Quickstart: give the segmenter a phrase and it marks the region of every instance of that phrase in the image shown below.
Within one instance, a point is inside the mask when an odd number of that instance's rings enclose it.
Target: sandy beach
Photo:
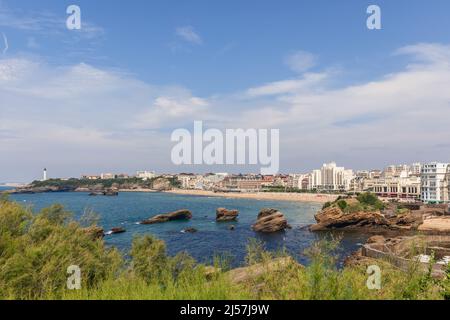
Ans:
[[[153,192],[157,192],[159,191],[155,190],[144,188],[139,188],[135,189],[119,189],[119,192],[140,192],[144,193]]]
[[[165,191],[168,193],[186,195],[204,196],[213,197],[238,198],[250,199],[265,200],[289,201],[300,202],[308,202],[325,203],[329,201],[334,201],[338,197],[337,195],[321,194],[299,193],[271,193],[267,192],[255,193],[226,193],[198,190],[183,190],[179,189],[177,190]]]

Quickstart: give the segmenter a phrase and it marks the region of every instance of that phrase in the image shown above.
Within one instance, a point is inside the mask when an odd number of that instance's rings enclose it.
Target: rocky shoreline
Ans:
[[[415,231],[425,233],[450,233],[450,213],[447,205],[427,205],[419,203],[412,205],[396,204],[388,204],[381,210],[364,210],[352,212],[347,212],[338,206],[333,205],[323,209],[315,215],[316,223],[310,227],[310,231],[329,231],[334,230],[349,231],[373,232],[386,230],[402,232],[403,231]]]
[[[171,180],[161,177],[150,180],[150,182],[142,181],[138,182],[134,179],[123,180],[117,179],[113,181],[105,182],[74,179],[62,180],[58,179],[45,181],[35,181],[25,186],[18,187],[12,190],[3,191],[3,193],[10,194],[28,194],[51,193],[74,192],[84,192],[89,193],[92,195],[105,195],[107,196],[116,195],[120,192],[159,192],[171,190],[173,187]]]
[[[345,259],[345,265],[356,265],[360,264],[369,265],[381,260],[406,271],[413,264],[417,264],[419,269],[425,272],[432,270],[431,275],[435,278],[443,278],[450,262],[450,213],[448,205],[428,205],[420,203],[382,203],[377,199],[367,196],[357,198],[347,197],[325,205],[323,209],[315,215],[316,223],[308,228],[313,232],[328,232],[332,231],[349,232],[359,232],[372,235],[361,248]]]
[[[446,277],[446,273],[450,259],[450,235],[421,235],[397,236],[392,238],[378,235],[370,237],[364,245],[345,260],[344,264],[347,266],[364,265],[370,265],[373,261],[380,260],[386,261],[398,268],[407,272],[413,263],[423,273],[429,272],[433,278],[442,279]]]

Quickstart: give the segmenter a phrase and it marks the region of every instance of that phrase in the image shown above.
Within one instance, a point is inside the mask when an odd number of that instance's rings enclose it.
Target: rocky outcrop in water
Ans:
[[[106,235],[112,235],[117,234],[124,233],[127,231],[124,228],[120,227],[115,227],[117,228],[112,228],[111,230],[106,233]]]
[[[253,230],[257,232],[267,233],[271,233],[286,230],[284,229],[290,228],[286,219],[283,214],[276,209],[263,209],[258,215],[256,223],[252,227]]]
[[[366,212],[362,211],[351,213],[344,213],[339,207],[329,207],[316,214],[315,218],[318,223],[310,227],[310,231],[320,231],[338,229],[348,229],[366,227],[388,227],[390,224],[388,220],[378,211],[374,211]]]
[[[219,222],[236,221],[239,214],[239,211],[237,210],[228,210],[224,208],[218,208],[216,211],[216,221]]]
[[[145,220],[139,223],[145,225],[161,223],[177,220],[190,220],[192,217],[192,212],[186,209],[182,209],[184,210],[179,210],[171,213],[163,214],[158,215],[146,220]]]
[[[312,231],[320,231],[340,229],[345,230],[354,230],[375,231],[382,229],[396,231],[411,231],[444,232],[450,230],[450,217],[445,217],[446,208],[442,207],[428,206],[413,204],[409,205],[401,204],[387,204],[385,208],[381,211],[377,210],[347,212],[341,209],[337,206],[328,207],[318,212],[315,216],[317,223],[309,228]]]
[[[53,193],[66,192],[71,192],[75,190],[75,187],[66,186],[62,187],[56,186],[34,187],[30,186],[25,186],[27,187],[23,187],[15,189],[11,191],[7,191],[7,193],[12,194],[29,194],[44,193],[48,193],[55,192]]]
[[[89,195],[90,196],[118,196],[119,194],[119,192],[117,190],[109,189],[108,190],[96,191],[91,192]]]

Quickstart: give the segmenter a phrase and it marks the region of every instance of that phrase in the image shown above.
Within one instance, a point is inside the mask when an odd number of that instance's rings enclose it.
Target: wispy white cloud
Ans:
[[[24,58],[0,59],[0,154],[11,155],[0,159],[1,172],[14,172],[18,165],[31,168],[51,162],[54,168],[69,163],[75,170],[113,166],[120,168],[125,163],[137,168],[152,165],[155,169],[170,170],[170,133],[173,128],[190,127],[194,120],[205,120],[205,125],[220,128],[279,128],[281,133],[281,165],[284,170],[291,171],[314,167],[326,160],[336,160],[347,166],[360,167],[380,167],[385,162],[400,162],[418,160],[448,160],[450,149],[440,142],[450,140],[448,121],[450,117],[450,47],[442,44],[419,44],[398,49],[395,54],[402,54],[402,60],[410,63],[405,69],[362,83],[337,87],[327,85],[336,75],[332,72],[306,73],[299,77],[258,85],[238,93],[213,96],[195,96],[187,87],[159,86],[141,81],[130,75],[86,64],[54,66],[41,61]]]
[[[285,94],[292,93],[296,93],[307,90],[317,89],[328,77],[328,73],[308,73],[297,79],[293,79],[278,81],[270,83],[257,87],[251,88],[247,90],[248,95],[253,96],[265,96]]]
[[[2,32],[2,36],[4,44],[4,48],[2,52],[4,56],[6,54],[9,48],[8,40],[5,34],[3,33]]]
[[[143,128],[160,129],[166,126],[176,127],[182,125],[186,125],[186,119],[203,119],[208,112],[208,102],[204,99],[187,94],[179,97],[161,96],[157,97],[149,109],[137,115],[134,126],[141,129]]]
[[[420,44],[411,45],[403,47],[399,49],[394,52],[395,55],[404,55],[413,57],[416,62],[429,63],[443,65],[450,65],[450,45],[446,45],[435,43],[418,43]]]
[[[196,32],[192,26],[184,26],[176,28],[176,35],[178,36],[185,41],[186,41],[192,44],[199,45],[203,44],[203,41],[200,35]]]
[[[285,59],[285,64],[294,71],[300,73],[307,71],[317,65],[317,57],[311,53],[306,51],[298,51],[288,55]]]

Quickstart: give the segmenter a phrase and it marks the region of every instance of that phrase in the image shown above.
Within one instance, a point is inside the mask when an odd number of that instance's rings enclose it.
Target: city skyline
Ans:
[[[189,172],[170,174],[144,170],[138,171],[132,175],[121,173],[107,173],[83,175],[77,178],[48,177],[46,168],[44,168],[42,179],[34,181],[16,192],[26,193],[59,192],[83,192],[95,190],[101,186],[110,185],[102,194],[117,195],[121,191],[136,191],[143,192],[180,190],[190,192],[206,192],[210,195],[218,192],[227,193],[241,192],[246,193],[274,192],[293,193],[313,193],[356,194],[366,192],[373,193],[377,196],[389,200],[395,199],[403,201],[421,201],[425,203],[448,203],[450,199],[450,163],[419,163],[391,165],[382,169],[362,170],[355,171],[350,168],[341,167],[335,162],[323,164],[321,168],[315,169],[308,173],[270,174],[253,173],[249,174],[216,173],[198,174]]]
[[[435,1],[431,7],[424,1],[376,1],[382,12],[382,30],[368,30],[366,25],[368,1],[348,1],[342,4],[323,1],[245,2],[211,3],[204,1],[174,6],[170,1],[135,1],[127,5],[102,1],[76,1],[82,12],[81,30],[68,30],[65,23],[67,3],[0,0],[0,154],[0,182],[26,182],[39,178],[43,167],[49,168],[49,176],[75,177],[92,172],[133,172],[147,168],[160,172],[259,172],[258,166],[175,166],[171,161],[171,132],[179,128],[191,129],[195,120],[202,120],[207,128],[280,129],[280,172],[307,172],[326,162],[334,161],[353,170],[385,167],[393,163],[450,161],[450,134],[447,123],[450,116],[450,22],[445,15],[450,9],[449,1]]]
[[[150,169],[141,168],[132,172],[128,172],[117,170],[105,171],[85,172],[72,176],[50,176],[47,168],[42,169],[39,174],[36,174],[36,178],[29,181],[0,181],[0,183],[28,183],[39,180],[44,181],[50,179],[82,179],[88,177],[102,179],[114,179],[118,177],[131,177],[148,178],[151,176],[174,175],[206,175],[210,174],[221,175],[237,175],[274,176],[300,175],[313,173],[321,168],[333,165],[346,170],[349,170],[356,174],[367,172],[374,172],[378,171],[382,173],[391,170],[408,170],[418,166],[420,169],[424,164],[442,163],[446,163],[450,164],[450,161],[432,161],[425,163],[418,162],[390,164],[383,167],[360,168],[356,169],[341,164],[334,161],[323,162],[312,169],[310,169],[288,172],[280,172],[276,174],[267,174],[265,175],[258,172],[223,171],[222,172],[216,171],[173,171],[163,172]]]

